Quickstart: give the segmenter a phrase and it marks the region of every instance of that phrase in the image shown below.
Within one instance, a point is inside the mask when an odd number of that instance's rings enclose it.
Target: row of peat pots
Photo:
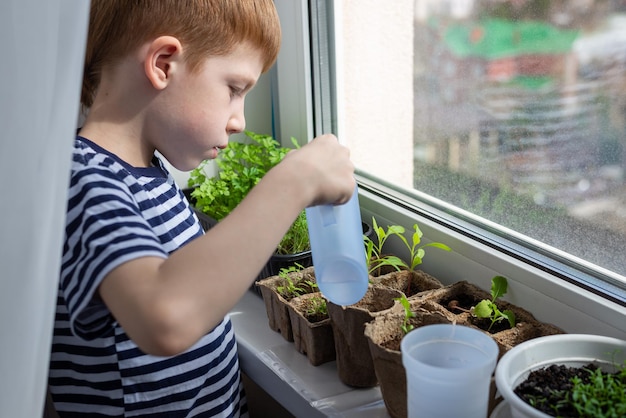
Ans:
[[[574,337],[553,325],[538,321],[531,313],[498,297],[506,292],[506,279],[498,276],[504,283],[504,291],[495,289],[503,283],[492,281],[491,293],[464,280],[448,286],[424,272],[403,270],[371,277],[367,293],[358,303],[348,306],[340,306],[326,300],[316,287],[313,266],[299,271],[285,272],[256,282],[263,298],[271,329],[280,333],[285,340],[293,342],[296,350],[305,355],[313,366],[336,360],[338,376],[343,383],[353,388],[366,388],[379,385],[387,411],[392,418],[407,417],[407,386],[400,345],[403,336],[412,329],[433,324],[458,324],[481,330],[494,338],[499,350],[499,366],[505,354],[523,352],[525,345],[551,338]],[[497,370],[491,380],[487,414],[493,418],[567,416],[556,413],[552,416],[536,410],[537,415],[521,412],[508,397],[514,390],[500,387],[507,380],[517,380],[506,384],[520,384],[522,375],[528,377],[528,370],[511,372],[496,385]],[[549,363],[545,358],[535,361],[532,356],[522,354],[523,360],[507,361],[509,373],[511,361],[519,370],[521,361],[529,362],[528,368],[538,369]],[[618,354],[613,349],[613,365],[624,362],[624,353]],[[626,342],[609,338],[616,347],[626,351]],[[477,315],[478,308],[490,307],[492,315]],[[626,372],[622,372],[623,384],[626,385]],[[593,353],[601,357],[607,353]]]

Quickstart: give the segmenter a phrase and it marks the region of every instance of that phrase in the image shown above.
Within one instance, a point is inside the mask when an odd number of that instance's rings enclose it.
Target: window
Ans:
[[[381,188],[392,203],[411,207],[422,214],[526,262],[624,305],[626,297],[626,180],[626,6],[616,1],[548,2],[540,0],[398,0],[393,2],[368,1],[311,2],[315,126],[319,132],[333,130],[349,145],[364,185],[374,190]]]

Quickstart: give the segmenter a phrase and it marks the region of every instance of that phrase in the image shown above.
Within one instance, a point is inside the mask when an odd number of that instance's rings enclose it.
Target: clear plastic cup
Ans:
[[[306,212],[313,262],[317,284],[321,293],[330,301],[339,305],[350,305],[359,301],[365,294],[367,290],[369,277],[366,266],[362,224],[358,199],[358,189],[355,188],[353,195],[349,201],[342,205],[323,205],[307,208]]]
[[[405,335],[401,343],[402,360],[406,371],[407,385],[407,405],[409,418],[448,418],[452,417],[475,418],[483,418],[487,417],[491,378],[495,368],[499,350],[493,338],[479,330],[465,326],[450,324],[437,324],[417,328]]]

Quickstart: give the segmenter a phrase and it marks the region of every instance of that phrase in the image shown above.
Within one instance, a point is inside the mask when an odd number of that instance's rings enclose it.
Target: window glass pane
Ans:
[[[336,18],[339,133],[351,148],[358,169],[406,189],[415,189],[531,238],[532,245],[558,249],[574,261],[607,269],[620,282],[626,275],[626,131],[626,4],[622,1],[583,0],[573,1],[521,0],[502,1],[458,0],[398,0],[391,2],[366,0],[337,2]]]

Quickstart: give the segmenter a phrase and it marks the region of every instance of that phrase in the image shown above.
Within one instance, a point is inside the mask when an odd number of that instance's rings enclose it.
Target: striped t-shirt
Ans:
[[[246,415],[246,407],[240,378],[236,344],[230,319],[226,318],[212,331],[184,353],[169,358],[146,355],[130,340],[98,295],[97,287],[110,271],[124,262],[140,257],[155,256],[164,258],[204,232],[183,194],[159,159],[155,157],[152,168],[135,168],[85,138],[79,137],[75,140],[67,210],[66,227],[49,375],[49,386],[55,406],[61,417],[133,417],[138,416],[161,417],[233,417]]]

